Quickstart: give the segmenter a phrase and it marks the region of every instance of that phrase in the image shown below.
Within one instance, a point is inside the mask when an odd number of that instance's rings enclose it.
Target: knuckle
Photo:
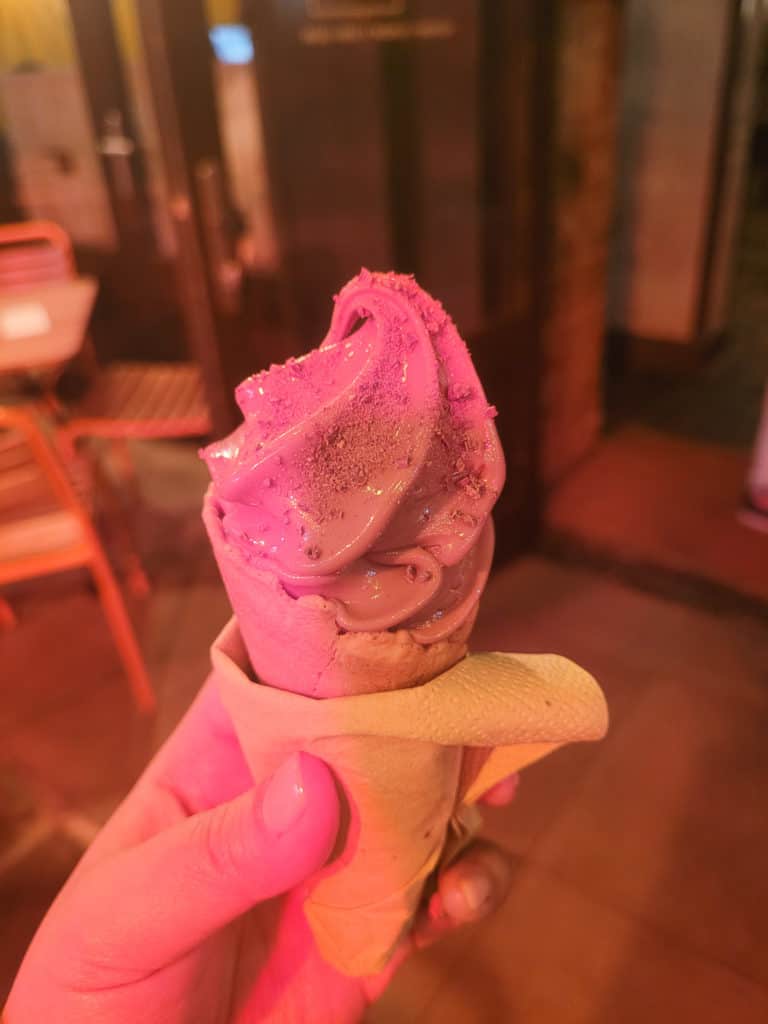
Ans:
[[[197,834],[194,838],[200,851],[200,867],[201,873],[218,877],[224,876],[229,877],[240,873],[247,858],[249,844],[245,824],[245,816],[237,803],[220,806],[212,813],[206,814],[195,820],[194,830]]]

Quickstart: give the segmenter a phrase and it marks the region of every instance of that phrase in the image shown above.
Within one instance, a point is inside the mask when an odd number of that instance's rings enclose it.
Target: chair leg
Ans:
[[[102,552],[96,552],[90,566],[93,577],[97,586],[104,613],[113,635],[114,640],[127,674],[136,703],[140,711],[149,712],[154,709],[156,702],[144,661],[121,593],[111,568]]]
[[[135,464],[127,438],[112,438],[109,442],[110,452],[118,468],[118,474],[121,480],[121,484],[134,501],[138,500],[139,494],[139,483]]]
[[[0,628],[5,630],[14,628],[17,624],[17,619],[12,607],[4,598],[0,597]]]

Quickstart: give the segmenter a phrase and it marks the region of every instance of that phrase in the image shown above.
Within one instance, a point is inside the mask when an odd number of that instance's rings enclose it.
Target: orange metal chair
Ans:
[[[154,708],[155,698],[137,640],[121,593],[101,543],[82,502],[49,445],[36,416],[28,408],[0,406],[0,585],[78,567],[87,567],[92,574],[104,612],[129,680],[136,703],[143,712]],[[13,616],[7,602],[0,600],[0,624],[13,625]]]

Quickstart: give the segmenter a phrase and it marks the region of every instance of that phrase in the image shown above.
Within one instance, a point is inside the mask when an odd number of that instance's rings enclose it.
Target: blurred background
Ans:
[[[494,404],[510,473],[497,513],[498,557],[474,636],[476,647],[566,653],[598,675],[612,708],[612,732],[601,746],[564,750],[527,773],[514,808],[490,813],[488,832],[512,849],[516,876],[509,904],[496,918],[411,961],[371,1016],[372,1021],[508,1022],[761,1021],[768,1019],[768,829],[764,800],[768,781],[768,420],[759,428],[768,371],[768,38],[761,0],[22,0],[0,2],[0,930],[0,999],[42,914],[81,853],[182,713],[206,673],[208,647],[229,610],[198,516],[207,477],[196,449],[236,424],[232,390],[242,377],[319,343],[328,325],[332,295],[362,266],[411,272],[454,316]]]

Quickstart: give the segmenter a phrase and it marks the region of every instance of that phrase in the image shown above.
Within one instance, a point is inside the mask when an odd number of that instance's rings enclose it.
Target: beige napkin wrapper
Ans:
[[[551,655],[472,654],[431,680],[415,687],[319,700],[254,682],[236,619],[232,619],[212,646],[212,658],[218,685],[257,785],[271,775],[287,755],[299,749],[320,757],[331,767],[345,795],[343,845],[341,851],[315,880],[304,907],[322,955],[335,966],[351,976],[373,974],[385,965],[413,919],[427,877],[472,824],[466,810],[493,784],[566,743],[600,739],[607,729],[607,709],[602,692],[592,677],[569,660]]]

